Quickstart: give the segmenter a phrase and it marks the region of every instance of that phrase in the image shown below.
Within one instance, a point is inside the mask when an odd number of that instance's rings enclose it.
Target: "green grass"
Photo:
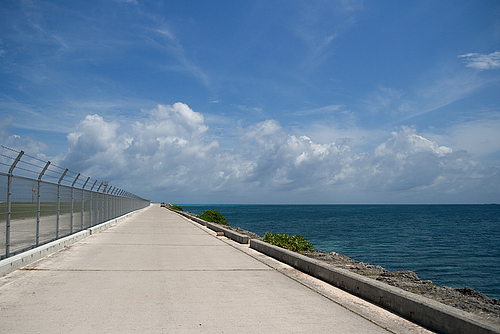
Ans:
[[[20,219],[27,218],[36,217],[37,209],[37,203],[25,202],[11,202],[11,219]],[[57,202],[40,202],[40,215],[44,216],[57,215]],[[60,214],[64,214],[71,213],[71,202],[60,202]],[[4,215],[0,219],[4,219],[7,212],[7,203],[3,201],[0,205],[0,215]],[[73,202],[73,212],[81,212],[81,202]]]
[[[180,206],[176,205],[172,205],[170,208],[170,209],[179,211],[183,211],[183,208]]]
[[[268,231],[264,236],[262,240],[265,242],[296,252],[313,251],[314,249],[313,245],[309,242],[301,235],[296,235],[290,236],[287,234],[274,234]]]
[[[225,217],[222,216],[219,212],[215,210],[211,209],[207,210],[197,217],[206,221],[224,225],[229,225]]]

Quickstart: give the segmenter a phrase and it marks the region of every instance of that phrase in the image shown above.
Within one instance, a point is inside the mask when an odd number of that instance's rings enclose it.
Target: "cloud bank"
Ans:
[[[393,203],[472,203],[488,201],[499,192],[494,186],[499,180],[499,168],[484,168],[465,151],[456,151],[424,137],[413,127],[402,126],[371,152],[355,153],[350,140],[345,138],[325,143],[313,142],[309,137],[290,134],[275,120],[266,120],[241,129],[236,149],[227,149],[219,141],[210,140],[210,129],[201,113],[196,112],[183,103],[171,105],[158,105],[155,109],[143,111],[143,118],[132,123],[121,123],[95,115],[87,115],[68,136],[68,153],[60,163],[72,169],[110,182],[152,200],[180,203],[287,203],[301,199],[305,203],[381,203],[379,199]]]

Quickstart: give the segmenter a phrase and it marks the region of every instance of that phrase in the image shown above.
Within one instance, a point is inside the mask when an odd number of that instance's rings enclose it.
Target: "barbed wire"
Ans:
[[[0,148],[1,147],[8,150],[18,153],[19,153],[19,152],[13,149],[0,144]]]
[[[5,163],[1,162],[0,163],[1,165],[5,165],[5,166],[9,167],[11,166]]]
[[[15,165],[14,171],[21,171],[34,174],[39,175],[46,166],[47,168],[41,178],[47,178],[57,181],[53,183],[60,183],[70,184],[74,183],[73,187],[77,186],[83,189],[88,188],[87,190],[97,191],[108,194],[112,193],[119,196],[140,199],[142,198],[127,191],[122,191],[122,189],[107,184],[107,182],[95,180],[89,177],[60,166],[51,163],[47,167],[48,161],[45,161],[37,157],[24,153],[18,163],[23,166]],[[7,150],[16,154],[16,158],[0,152],[0,165],[5,166],[10,168],[21,152],[6,146],[0,144],[0,148]],[[36,168],[36,170],[24,166],[26,165]],[[31,159],[34,161],[24,160],[27,158]],[[42,166],[35,162],[42,162]],[[106,185],[102,187],[105,183]]]

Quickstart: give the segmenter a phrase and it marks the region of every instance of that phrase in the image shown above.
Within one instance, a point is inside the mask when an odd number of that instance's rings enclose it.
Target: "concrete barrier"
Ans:
[[[301,271],[342,289],[352,294],[382,306],[404,317],[432,330],[447,334],[487,334],[500,333],[500,326],[481,323],[474,319],[472,314],[466,312],[438,302],[360,275],[344,269],[331,267],[321,261],[309,258],[305,256],[267,243],[256,239],[250,239],[250,247],[264,254],[287,264]]]
[[[0,277],[8,274],[16,270],[26,266],[53,253],[85,238],[102,230],[106,229],[124,219],[136,213],[146,209],[147,207],[126,214],[114,219],[102,223],[71,235],[64,237],[30,250],[2,260],[0,262]]]
[[[205,221],[191,214],[182,211],[174,210],[167,208],[171,211],[181,215],[190,219],[216,232],[222,232],[226,237],[235,241],[242,244],[248,244],[250,239],[247,235],[240,234],[230,229],[226,228],[222,225],[210,222]]]
[[[0,276],[3,276],[12,272],[49,255],[88,236],[92,233],[87,229],[63,238],[56,240],[33,249],[8,258],[0,261]]]

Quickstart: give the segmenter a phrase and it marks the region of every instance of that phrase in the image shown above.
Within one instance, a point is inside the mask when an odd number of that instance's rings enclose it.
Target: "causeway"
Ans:
[[[433,333],[390,312],[298,271],[291,267],[249,248],[248,244],[239,244],[156,204],[147,207],[103,231],[93,234],[44,258],[0,278],[0,333],[274,333]]]

